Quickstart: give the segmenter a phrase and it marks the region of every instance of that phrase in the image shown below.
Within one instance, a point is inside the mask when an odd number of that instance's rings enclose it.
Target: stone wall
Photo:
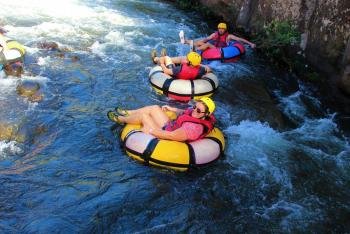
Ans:
[[[201,4],[211,8],[215,14],[221,17],[232,25],[241,26],[247,31],[253,31],[258,32],[262,26],[274,20],[288,20],[294,23],[301,34],[301,40],[300,49],[305,55],[309,63],[332,78],[336,80],[331,83],[338,83],[343,90],[350,94],[349,61],[350,54],[350,49],[346,49],[349,43],[350,27],[350,0],[200,0]]]

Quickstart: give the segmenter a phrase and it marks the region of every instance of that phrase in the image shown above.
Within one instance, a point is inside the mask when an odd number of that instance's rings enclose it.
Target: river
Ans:
[[[350,230],[350,151],[349,140],[336,122],[337,114],[324,107],[315,90],[292,75],[272,67],[248,47],[245,57],[233,64],[212,63],[211,67],[219,77],[220,87],[213,97],[217,104],[218,127],[224,131],[227,144],[224,157],[213,165],[186,173],[180,173],[144,166],[127,157],[111,130],[112,123],[106,118],[106,111],[117,106],[135,108],[152,104],[164,104],[169,101],[153,92],[148,80],[148,73],[153,65],[150,61],[150,49],[166,47],[170,55],[186,54],[190,48],[179,43],[178,32],[184,29],[186,36],[196,38],[205,35],[212,30],[195,14],[182,12],[171,5],[157,1],[126,0],[112,1],[105,0],[91,1],[72,0],[50,1],[0,1],[0,26],[8,31],[7,36],[19,41],[26,46],[25,69],[27,73],[21,80],[34,80],[41,85],[44,96],[43,102],[34,103],[16,94],[18,79],[0,76],[0,123],[18,130],[19,139],[0,140],[0,233],[70,233],[75,232],[150,233],[178,232],[205,233],[249,233],[272,232],[280,233],[329,232],[342,233]],[[36,44],[43,41],[54,41],[67,50],[63,55],[57,52],[39,49]]]

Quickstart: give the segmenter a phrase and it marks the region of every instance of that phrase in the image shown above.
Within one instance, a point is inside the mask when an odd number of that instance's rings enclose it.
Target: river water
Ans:
[[[199,16],[182,12],[170,5],[157,1],[126,0],[114,1],[101,0],[95,1],[64,0],[58,1],[1,1],[0,25],[8,31],[7,36],[17,40],[27,46],[24,80],[34,80],[41,85],[45,99],[39,103],[33,103],[16,94],[17,79],[0,77],[0,122],[6,126],[12,126],[21,137],[0,140],[0,233],[103,232],[122,233],[205,232],[242,233],[272,232],[283,233],[308,232],[345,232],[350,230],[350,152],[349,141],[336,121],[338,115],[324,107],[315,90],[299,81],[292,75],[274,70],[248,47],[246,56],[234,64],[211,63],[220,81],[220,88],[213,98],[217,104],[218,125],[225,133],[227,145],[223,159],[208,167],[186,173],[178,173],[142,165],[127,157],[110,129],[112,125],[106,117],[106,111],[116,106],[134,108],[151,104],[166,104],[168,99],[156,95],[148,83],[148,73],[152,65],[149,58],[151,49],[166,47],[170,55],[186,54],[190,48],[179,43],[178,32],[183,29],[188,37],[201,37],[211,31]],[[63,56],[55,52],[37,48],[37,42],[54,41],[68,50]]]

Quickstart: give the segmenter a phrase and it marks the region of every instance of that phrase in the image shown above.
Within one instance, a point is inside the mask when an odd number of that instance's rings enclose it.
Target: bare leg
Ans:
[[[171,59],[172,63],[177,64],[183,63],[181,62],[187,58],[184,56],[179,56],[177,57],[171,57]]]
[[[129,114],[129,116],[119,116],[118,118],[121,122],[125,123],[136,124],[141,124],[149,126],[151,126],[154,128],[161,128],[170,120],[168,116],[163,111],[160,106],[156,105],[152,105],[154,106],[148,106],[135,110],[126,110]]]
[[[194,44],[192,44],[196,47],[198,47],[204,44],[205,44],[204,40],[196,40],[198,41],[191,40],[185,40],[185,44],[191,44],[191,41],[193,41]]]
[[[203,51],[209,48],[215,48],[215,46],[209,43],[205,43],[205,44],[200,45],[202,46],[197,47],[197,50],[199,50]]]
[[[185,56],[181,56],[175,57],[163,56],[165,57],[156,57],[155,56],[154,61],[158,63],[163,59],[164,59],[164,62],[166,66],[173,64],[179,64],[184,60],[187,58]]]
[[[162,128],[166,123],[166,122],[161,125],[159,125],[152,116],[147,114],[143,114],[142,117],[142,122],[143,128],[148,129],[162,129]]]
[[[216,47],[208,42],[204,42],[204,40],[196,40],[198,41],[194,41],[193,44],[195,49],[203,51],[209,48],[214,48]],[[191,44],[191,41],[193,40],[185,40],[185,44]]]
[[[199,47],[207,43],[204,42],[204,40],[197,40],[199,41],[194,41],[194,45],[195,47]]]
[[[140,115],[143,113],[147,113],[147,114],[151,112],[152,110],[160,108],[158,109],[162,110],[161,109],[158,105],[150,105],[152,106],[148,106],[142,107],[138,109],[130,110],[126,110],[125,108],[126,113],[127,111],[129,115],[137,114]]]

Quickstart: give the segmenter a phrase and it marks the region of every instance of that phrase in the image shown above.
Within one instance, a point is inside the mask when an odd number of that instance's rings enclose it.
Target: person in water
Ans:
[[[252,48],[255,48],[256,46],[255,44],[243,38],[238,37],[232,34],[228,34],[227,27],[226,23],[219,23],[218,26],[218,30],[207,37],[203,39],[195,41],[191,40],[185,40],[185,44],[190,44],[193,49],[196,48],[195,49],[203,51],[209,48],[215,48],[215,47],[219,48],[226,47],[228,46],[230,41],[237,41],[242,43],[247,44]]]
[[[23,63],[21,61],[17,61],[17,62],[8,63],[4,65],[3,64],[3,69],[7,77],[8,76],[21,77],[24,71],[23,67]]]
[[[110,111],[107,114],[108,118],[112,121],[122,124],[126,123],[131,124],[141,124],[142,126],[141,130],[145,133],[154,135],[156,137],[162,139],[178,141],[194,141],[205,137],[213,128],[216,121],[213,113],[215,109],[215,103],[210,97],[204,97],[197,101],[193,107],[185,110],[180,109],[166,105],[161,107],[157,105],[148,106],[134,110],[125,110],[120,108],[116,108],[117,113]],[[171,120],[166,113],[166,111],[176,112],[177,116],[177,119]]]
[[[210,67],[201,64],[201,56],[195,52],[191,52],[186,55],[188,56],[172,57],[166,56],[166,52],[164,48],[161,53],[161,57],[157,57],[155,49],[154,51],[153,49],[151,55],[153,63],[157,64],[157,63],[161,66],[164,73],[169,75],[177,79],[192,80],[196,79],[201,77],[207,73],[211,72]]]
[[[21,76],[23,72],[23,60],[25,53],[25,49],[23,45],[18,42],[14,40],[12,40],[6,37],[1,33],[0,34],[0,65],[4,71],[7,76],[12,76],[21,77]]]

